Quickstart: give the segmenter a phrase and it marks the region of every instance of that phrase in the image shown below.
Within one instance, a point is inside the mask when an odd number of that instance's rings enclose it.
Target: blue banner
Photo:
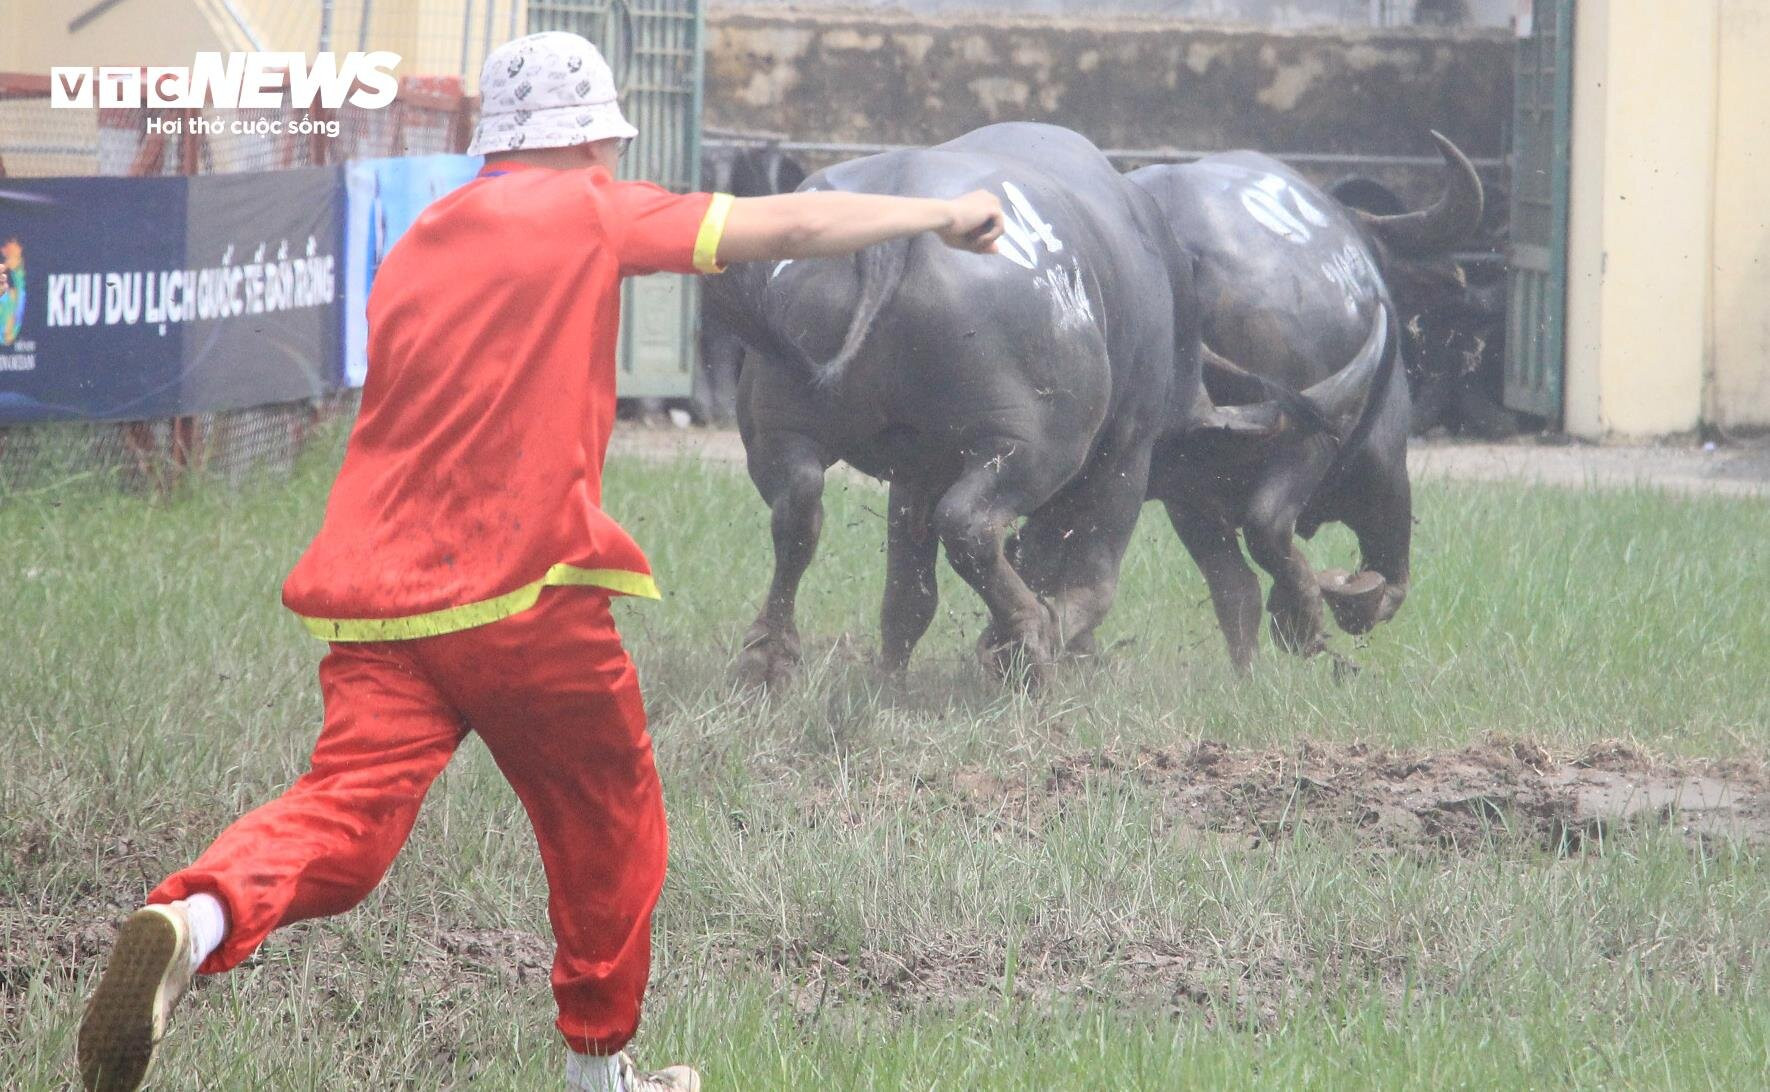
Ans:
[[[179,405],[184,323],[167,319],[167,287],[159,273],[184,268],[187,181],[183,178],[147,179],[78,178],[42,180],[8,180],[0,185],[0,254],[6,293],[0,307],[0,423],[75,418],[121,419],[170,415]]]
[[[342,384],[344,198],[342,172],[334,167],[305,170],[187,178],[69,178],[0,181],[0,424],[60,419],[135,420],[232,409],[319,396]]]
[[[431,202],[473,179],[484,162],[481,156],[432,155],[352,161],[345,169],[348,196],[344,374],[346,386],[361,387],[366,373],[366,306],[369,289],[382,259]]]

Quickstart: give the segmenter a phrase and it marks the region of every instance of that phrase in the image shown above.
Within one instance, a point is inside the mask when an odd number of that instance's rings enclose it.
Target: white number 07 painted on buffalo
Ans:
[[[1010,181],[1004,181],[1001,187],[1007,200],[1003,231],[997,242],[997,253],[1028,270],[1036,268],[1039,260],[1038,249],[1041,244],[1049,252],[1054,254],[1062,251],[1065,245],[1054,235],[1052,226],[1043,220],[1019,187]]]

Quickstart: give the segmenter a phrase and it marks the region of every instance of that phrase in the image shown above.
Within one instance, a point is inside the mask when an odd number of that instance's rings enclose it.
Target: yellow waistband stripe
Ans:
[[[734,199],[731,194],[715,193],[697,234],[693,255],[693,263],[696,269],[705,274],[722,273],[725,267],[717,262],[717,252]]]
[[[541,579],[497,597],[417,615],[385,619],[325,619],[299,616],[304,627],[313,637],[332,642],[371,642],[404,640],[441,635],[492,623],[529,609],[536,603],[544,586],[594,587],[625,595],[654,599],[662,598],[651,575],[618,569],[588,569],[557,563]]]

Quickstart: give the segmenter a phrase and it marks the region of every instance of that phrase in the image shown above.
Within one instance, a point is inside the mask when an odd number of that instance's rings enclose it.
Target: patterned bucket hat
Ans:
[[[468,153],[476,155],[515,150],[567,147],[613,138],[631,138],[638,133],[621,112],[611,69],[595,46],[580,35],[555,31],[534,34],[508,42],[492,51],[485,60],[480,83],[481,113]]]

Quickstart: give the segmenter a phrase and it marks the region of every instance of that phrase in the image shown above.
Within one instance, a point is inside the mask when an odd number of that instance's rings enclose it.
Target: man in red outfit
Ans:
[[[469,732],[478,735],[518,794],[536,833],[549,885],[549,915],[557,946],[552,978],[571,1089],[632,1092],[699,1089],[699,1076],[684,1066],[641,1075],[621,1052],[636,1030],[649,969],[651,915],[665,875],[666,822],[636,675],[609,615],[611,595],[658,596],[644,554],[600,507],[601,472],[614,414],[620,279],[658,271],[715,273],[728,261],[838,256],[887,240],[933,230],[953,246],[988,252],[1000,230],[1001,206],[987,192],[940,200],[823,192],[737,200],[725,195],[679,194],[613,177],[617,159],[635,131],[621,115],[608,66],[590,43],[572,34],[542,33],[505,44],[488,57],[482,78],[482,116],[471,151],[488,157],[479,178],[431,205],[384,260],[369,300],[369,367],[362,404],[320,531],[284,585],[284,601],[331,649],[319,668],[326,716],[309,769],[284,795],[237,820],[191,866],[165,879],[125,923],[78,1034],[79,1067],[86,1089],[127,1090],[141,1085],[172,1008],[194,974],[224,972],[253,952],[276,926],[350,909],[378,884],[408,835],[425,792]]]

